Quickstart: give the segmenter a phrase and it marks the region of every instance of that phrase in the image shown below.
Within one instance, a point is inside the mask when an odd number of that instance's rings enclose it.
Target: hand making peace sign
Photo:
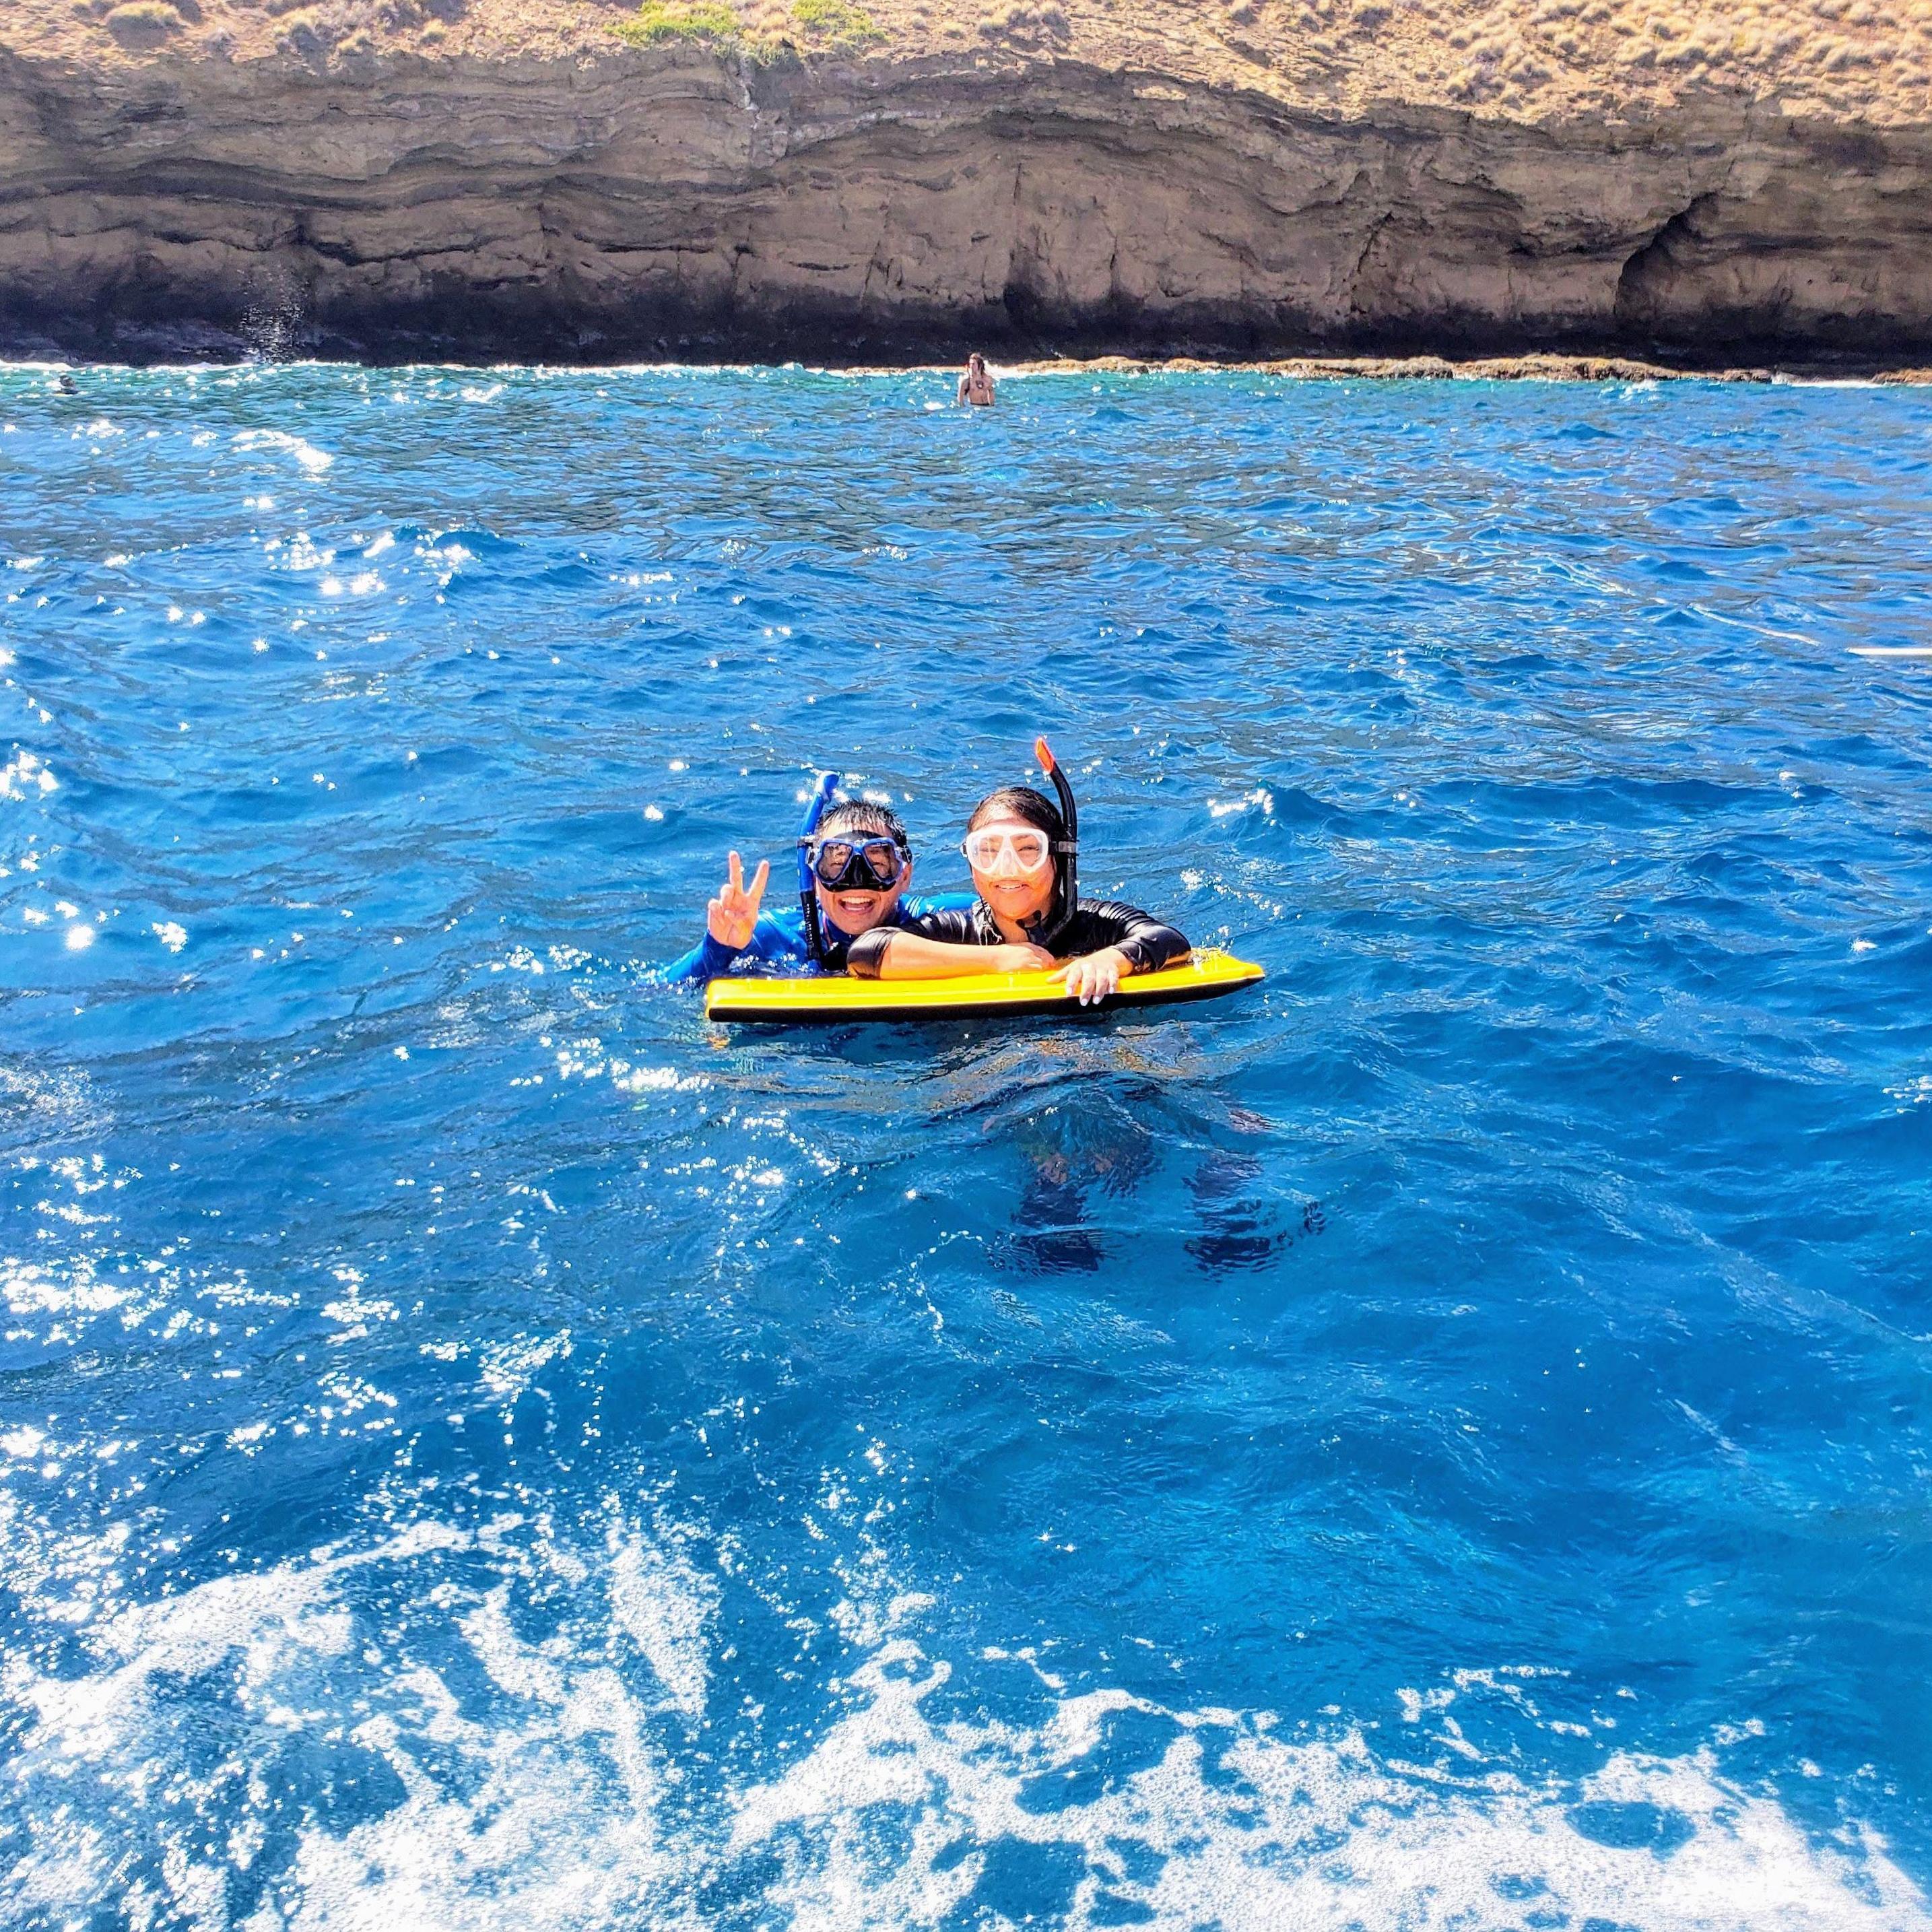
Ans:
[[[770,861],[760,861],[748,888],[745,884],[741,856],[735,850],[728,853],[728,878],[717,896],[708,901],[706,923],[709,934],[720,944],[740,951],[751,940],[770,874]]]

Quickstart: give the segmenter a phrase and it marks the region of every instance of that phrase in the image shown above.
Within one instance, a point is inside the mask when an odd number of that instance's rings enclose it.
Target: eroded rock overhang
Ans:
[[[1016,72],[962,58],[763,66],[695,48],[559,60],[383,56],[318,71],[296,62],[162,60],[91,69],[0,56],[0,335],[9,348],[141,356],[266,348],[301,353],[604,359],[672,353],[878,361],[985,347],[1200,353],[1617,352],[1710,363],[1843,355],[1923,360],[1932,346],[1932,133],[1820,126],[1716,100],[1651,122],[1528,125],[1398,104],[1328,117],[1258,94],[1054,60]]]

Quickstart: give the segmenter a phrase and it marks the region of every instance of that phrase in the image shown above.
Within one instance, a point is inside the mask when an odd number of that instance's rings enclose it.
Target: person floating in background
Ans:
[[[956,399],[959,404],[976,406],[992,406],[995,398],[994,383],[987,369],[983,356],[975,351],[970,355],[965,370],[958,380]]]
[[[760,908],[771,867],[763,860],[747,884],[740,853],[729,852],[727,878],[707,906],[706,937],[693,950],[662,969],[658,976],[666,983],[701,982],[728,973],[742,958],[762,963],[788,962],[842,972],[848,947],[856,937],[883,926],[897,926],[941,908],[947,901],[903,898],[914,868],[905,826],[891,809],[865,800],[846,800],[831,806],[800,840],[810,878],[809,902],[766,912]]]
[[[1077,883],[1077,819],[1070,788],[1042,741],[1036,749],[1063,801],[1060,807],[1028,787],[1004,787],[983,799],[970,819],[963,848],[980,897],[970,907],[940,908],[862,934],[849,947],[848,969],[856,978],[928,978],[1051,967],[1082,1004],[1097,1004],[1118,990],[1124,976],[1162,969],[1186,957],[1190,943],[1180,932],[1126,903],[1079,898]]]

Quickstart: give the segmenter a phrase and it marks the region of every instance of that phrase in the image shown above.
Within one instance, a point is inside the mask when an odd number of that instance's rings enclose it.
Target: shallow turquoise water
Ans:
[[[1299,386],[1239,376],[1014,382],[991,418],[950,410],[950,378],[664,371],[85,370],[75,398],[22,367],[0,370],[4,1204],[0,1358],[0,1912],[19,1926],[418,1926],[1915,1927],[1932,1924],[1932,660],[1857,655],[1929,644],[1932,401],[1858,388]],[[934,886],[976,793],[1022,775],[1042,728],[1079,776],[1090,887],[1116,887],[1268,967],[1262,993],[1157,1021],[735,1038],[647,974],[692,939],[725,845],[784,857],[801,785],[823,764],[903,802]]]

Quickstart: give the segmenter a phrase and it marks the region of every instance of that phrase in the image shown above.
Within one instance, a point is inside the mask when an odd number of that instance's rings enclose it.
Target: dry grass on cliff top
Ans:
[[[385,52],[572,58],[622,51],[618,28],[650,52],[707,42],[736,57],[837,61],[964,60],[1009,68],[1062,58],[1190,82],[1234,84],[1300,105],[1354,114],[1382,100],[1472,110],[1487,116],[1534,122],[1585,116],[1640,118],[1700,100],[1773,105],[1792,115],[1882,126],[1932,124],[1932,0],[648,0],[643,11],[628,0],[0,0],[0,42],[25,55],[110,64],[176,58],[296,59],[314,68],[350,67]]]

